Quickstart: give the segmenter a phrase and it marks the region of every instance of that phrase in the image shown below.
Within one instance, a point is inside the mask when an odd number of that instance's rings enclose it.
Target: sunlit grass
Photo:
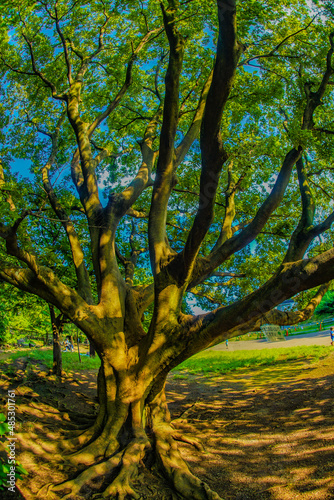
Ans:
[[[204,374],[208,373],[213,374],[224,374],[235,370],[247,368],[257,368],[262,366],[281,365],[290,361],[301,360],[308,360],[315,362],[322,358],[327,356],[332,350],[327,346],[300,346],[289,348],[278,348],[258,350],[242,351],[205,351],[196,355],[182,363],[173,370],[174,374],[174,378],[185,378],[187,374]],[[100,365],[100,361],[98,357],[94,358],[82,355],[80,364],[77,352],[62,352],[63,367],[64,371],[76,370],[98,369]],[[52,368],[52,350],[32,349],[13,352],[4,360],[0,361],[0,364],[9,364],[17,358],[24,358],[28,361],[39,360],[48,368]]]
[[[180,373],[185,372],[193,374],[197,373],[201,374],[210,373],[214,373],[221,374],[244,368],[255,368],[263,366],[277,365],[296,360],[311,360],[313,363],[328,355],[331,351],[328,346],[300,346],[289,349],[285,348],[278,348],[258,350],[225,352],[227,351],[205,351],[196,355],[179,365],[175,370]]]
[[[72,371],[91,369],[98,369],[100,366],[100,360],[96,355],[95,359],[85,355],[81,355],[81,364],[79,361],[78,353],[74,351],[72,352],[62,352],[62,357],[63,371],[74,370]],[[32,350],[20,350],[10,354],[5,360],[0,361],[0,364],[9,363],[18,358],[24,358],[28,361],[35,360],[41,361],[48,368],[52,369],[53,355],[52,350],[30,349]]]

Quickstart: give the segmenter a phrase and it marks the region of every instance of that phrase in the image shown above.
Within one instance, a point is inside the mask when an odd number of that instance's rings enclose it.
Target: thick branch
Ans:
[[[281,202],[288,184],[293,167],[296,162],[300,157],[302,151],[300,147],[298,150],[292,149],[286,156],[272,191],[260,207],[257,213],[253,219],[244,229],[227,240],[219,247],[210,254],[211,255],[203,260],[199,259],[192,278],[191,286],[195,286],[203,276],[211,273],[232,255],[243,248],[256,238],[263,228],[271,215]]]
[[[236,27],[236,6],[234,0],[217,0],[218,9],[219,33],[215,64],[210,89],[208,93],[201,129],[201,137],[200,141],[202,156],[202,166],[200,182],[200,192],[199,207],[193,225],[191,229],[183,252],[184,270],[183,279],[188,279],[188,275],[193,265],[201,244],[213,220],[215,196],[219,180],[219,175],[223,165],[227,158],[227,154],[223,146],[220,131],[220,125],[224,109],[234,81],[237,64],[243,48],[237,40]]]
[[[320,235],[324,232],[329,229],[334,222],[334,212],[332,212],[323,222],[314,227],[310,230],[310,234],[312,237],[312,239]]]
[[[179,86],[182,67],[184,48],[184,41],[182,37],[178,32],[175,25],[175,7],[170,5],[166,10],[161,3],[163,14],[165,28],[169,43],[170,49],[169,63],[165,79],[165,89],[166,87],[163,115],[163,120],[160,138],[159,157],[154,185],[151,207],[149,218],[149,238],[151,265],[155,275],[163,265],[170,252],[166,234],[167,206],[171,191],[173,186],[174,172],[174,144],[178,121],[179,105]]]
[[[118,220],[122,214],[122,203],[119,205],[120,196],[111,197],[107,207],[103,209],[99,197],[97,181],[95,170],[97,161],[93,157],[91,149],[91,138],[94,131],[100,124],[118,105],[131,83],[131,74],[133,63],[137,55],[150,40],[153,33],[159,33],[159,29],[146,34],[133,52],[127,67],[125,82],[115,98],[103,113],[97,117],[91,125],[84,123],[79,114],[80,95],[83,83],[83,76],[85,72],[85,68],[91,60],[94,54],[82,62],[82,67],[70,89],[68,101],[68,116],[76,136],[78,148],[73,157],[71,167],[72,178],[77,188],[88,221],[91,238],[92,256],[98,289],[103,296],[111,293],[111,288],[117,288],[118,283],[121,278],[117,266],[113,243]],[[95,54],[103,47],[99,45]],[[107,280],[103,286],[103,279]],[[108,240],[110,245],[105,244]],[[141,170],[139,176],[143,175]],[[115,273],[110,272],[114,269]]]
[[[236,330],[240,331],[244,326],[250,330],[253,325],[276,306],[285,300],[304,290],[310,289],[327,283],[334,278],[334,248],[315,257],[292,263],[284,263],[278,270],[263,286],[246,297],[228,306],[219,308],[212,312],[199,316],[189,321],[189,343],[186,349],[187,353],[185,360],[190,355],[208,346],[224,334],[226,339],[231,337]],[[326,293],[323,288],[320,293]]]
[[[314,113],[318,106],[322,105],[322,99],[324,95],[333,73],[332,60],[334,49],[334,32],[332,32],[329,37],[330,43],[330,48],[327,53],[326,62],[326,69],[323,76],[322,80],[318,88],[315,92],[311,90],[312,83],[306,82],[304,87],[307,100],[307,104],[303,115],[302,128],[304,130],[308,130],[313,129],[314,125],[313,117]]]
[[[138,312],[138,316],[141,317],[150,304],[152,304],[154,300],[154,287],[155,289],[154,283],[152,283],[148,285],[137,286],[133,287],[134,292],[135,290],[136,298],[136,307]]]
[[[309,186],[307,174],[301,157],[296,163],[300,193],[301,193],[302,207],[302,212],[300,220],[295,230],[292,235],[287,253],[283,262],[289,262],[303,258],[304,254],[313,238],[312,233],[315,210],[315,202]]]
[[[220,247],[227,240],[232,237],[233,233],[232,224],[234,220],[235,216],[235,202],[234,200],[236,192],[236,185],[234,181],[232,172],[233,162],[231,161],[228,167],[228,184],[227,188],[225,192],[225,211],[224,218],[221,231],[216,243],[212,250],[213,251]]]
[[[0,236],[5,239],[6,243],[6,250],[7,254],[16,257],[18,260],[27,265],[30,270],[36,275],[38,275],[40,271],[40,267],[37,260],[36,256],[29,252],[19,246],[17,236],[17,231],[21,223],[25,218],[29,212],[25,211],[14,223],[11,227],[7,227],[4,232],[2,223],[0,227],[1,231]]]
[[[85,265],[84,256],[81,245],[73,224],[66,212],[61,205],[51,184],[49,174],[51,168],[56,158],[60,128],[67,113],[63,112],[57,124],[55,131],[51,136],[52,140],[52,149],[48,160],[42,169],[42,173],[43,185],[53,209],[65,230],[69,241],[74,265],[78,282],[78,290],[80,294],[88,303],[92,304],[92,296],[88,272]]]
[[[307,320],[311,318],[316,308],[320,303],[326,292],[329,290],[330,282],[321,285],[306,307],[304,309],[297,311],[281,311],[277,309],[273,309],[268,313],[260,320],[262,325],[266,323],[280,325],[280,326],[287,325],[291,325],[299,323]]]
[[[191,124],[186,134],[180,143],[177,147],[175,151],[175,168],[181,164],[194,141],[198,136],[200,129],[204,112],[206,100],[208,93],[212,80],[213,70],[209,76],[203,88],[195,114]]]
[[[108,212],[113,212],[117,217],[119,219],[127,213],[128,213],[132,206],[146,188],[153,185],[151,175],[157,155],[157,154],[153,149],[153,143],[156,133],[157,127],[162,111],[162,107],[160,106],[146,128],[143,139],[140,144],[142,156],[142,162],[140,167],[136,176],[127,188],[119,195],[112,195],[110,198],[107,209]]]
[[[261,326],[265,324],[273,324],[281,326],[297,324],[311,318],[316,308],[320,303],[323,297],[328,290],[331,282],[329,282],[321,285],[306,307],[304,309],[296,311],[282,311],[275,308],[262,316],[257,320],[248,322],[231,331],[223,333],[220,337],[216,338],[212,345],[215,345],[223,341],[227,338],[231,338],[252,331],[259,331]]]

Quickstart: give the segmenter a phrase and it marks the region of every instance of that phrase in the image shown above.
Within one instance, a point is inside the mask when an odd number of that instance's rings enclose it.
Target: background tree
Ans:
[[[65,319],[63,314],[56,314],[55,309],[53,305],[49,305],[50,317],[51,324],[53,337],[53,360],[52,373],[60,377],[62,376],[62,365],[61,342],[61,335],[62,335],[66,319]]]
[[[38,341],[45,343],[47,332],[51,332],[46,304],[36,296],[25,293],[3,282],[1,283],[0,298],[1,307],[0,317],[1,324],[5,326],[2,330],[3,337],[2,338],[5,344],[17,344],[17,340],[25,338],[31,340],[31,342]]]
[[[79,494],[84,484],[110,472],[112,479],[102,496],[136,497],[132,483],[141,462],[147,455],[160,468],[183,499],[218,499],[217,495],[191,474],[176,447],[163,388],[169,371],[187,358],[216,342],[255,328],[262,322],[291,323],[310,316],[334,277],[332,173],[333,141],[332,117],[333,41],[330,10],[319,1],[315,11],[307,1],[277,2],[244,2],[237,6],[234,0],[178,2],[174,0],[66,2],[59,0],[25,1],[2,7],[4,22],[1,26],[3,160],[0,238],[2,243],[1,279],[52,304],[93,341],[101,361],[98,383],[100,410],[93,426],[63,446],[80,450],[68,459],[84,468],[76,479],[54,487],[53,492],[71,491],[70,495]],[[37,182],[22,191],[8,169],[14,157],[29,159]],[[275,311],[275,306],[300,292],[320,286],[310,303],[301,311],[285,314]],[[54,227],[60,232],[53,246],[41,240],[41,232]],[[207,313],[194,314],[188,298],[192,291],[198,304],[212,307]],[[74,270],[75,280],[67,280],[65,268]]]
[[[316,317],[329,316],[333,316],[334,310],[334,292],[332,291],[328,291],[324,296],[318,307],[316,308],[315,313]]]

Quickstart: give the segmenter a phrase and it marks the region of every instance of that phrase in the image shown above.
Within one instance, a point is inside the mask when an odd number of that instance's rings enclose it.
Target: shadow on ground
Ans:
[[[247,369],[219,377],[183,375],[181,379],[173,374],[168,378],[167,392],[175,428],[203,441],[206,451],[204,455],[185,443],[180,445],[192,471],[204,480],[225,500],[334,500],[334,481],[332,475],[334,467],[334,356],[332,354],[316,365],[299,361],[280,366],[267,367],[256,371]],[[5,409],[8,389],[16,389],[17,457],[30,475],[17,483],[26,500],[36,499],[37,492],[44,484],[61,482],[74,473],[74,469],[64,465],[55,445],[84,413],[88,419],[96,413],[96,371],[73,373],[61,383],[49,376],[42,365],[18,358],[13,365],[5,366],[0,379],[0,404]],[[19,490],[16,497],[7,495],[6,500],[20,500]],[[149,493],[142,493],[143,500],[151,500]],[[170,498],[167,493],[160,498]]]

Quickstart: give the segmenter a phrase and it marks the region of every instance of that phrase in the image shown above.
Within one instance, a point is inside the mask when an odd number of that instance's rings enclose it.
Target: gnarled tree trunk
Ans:
[[[102,361],[98,377],[99,412],[93,425],[68,443],[76,449],[69,457],[70,462],[86,469],[77,477],[53,487],[52,491],[62,496],[80,495],[82,488],[95,479],[105,476],[111,481],[101,494],[105,498],[138,498],[133,482],[138,480],[138,469],[146,464],[160,473],[173,485],[180,498],[192,500],[219,500],[219,496],[190,472],[178,449],[172,426],[165,395],[165,383],[168,370],[163,370],[158,360],[154,363],[143,361],[132,352],[110,347],[109,354],[99,352]],[[115,356],[123,361],[115,368]],[[133,350],[138,352],[137,346]]]

